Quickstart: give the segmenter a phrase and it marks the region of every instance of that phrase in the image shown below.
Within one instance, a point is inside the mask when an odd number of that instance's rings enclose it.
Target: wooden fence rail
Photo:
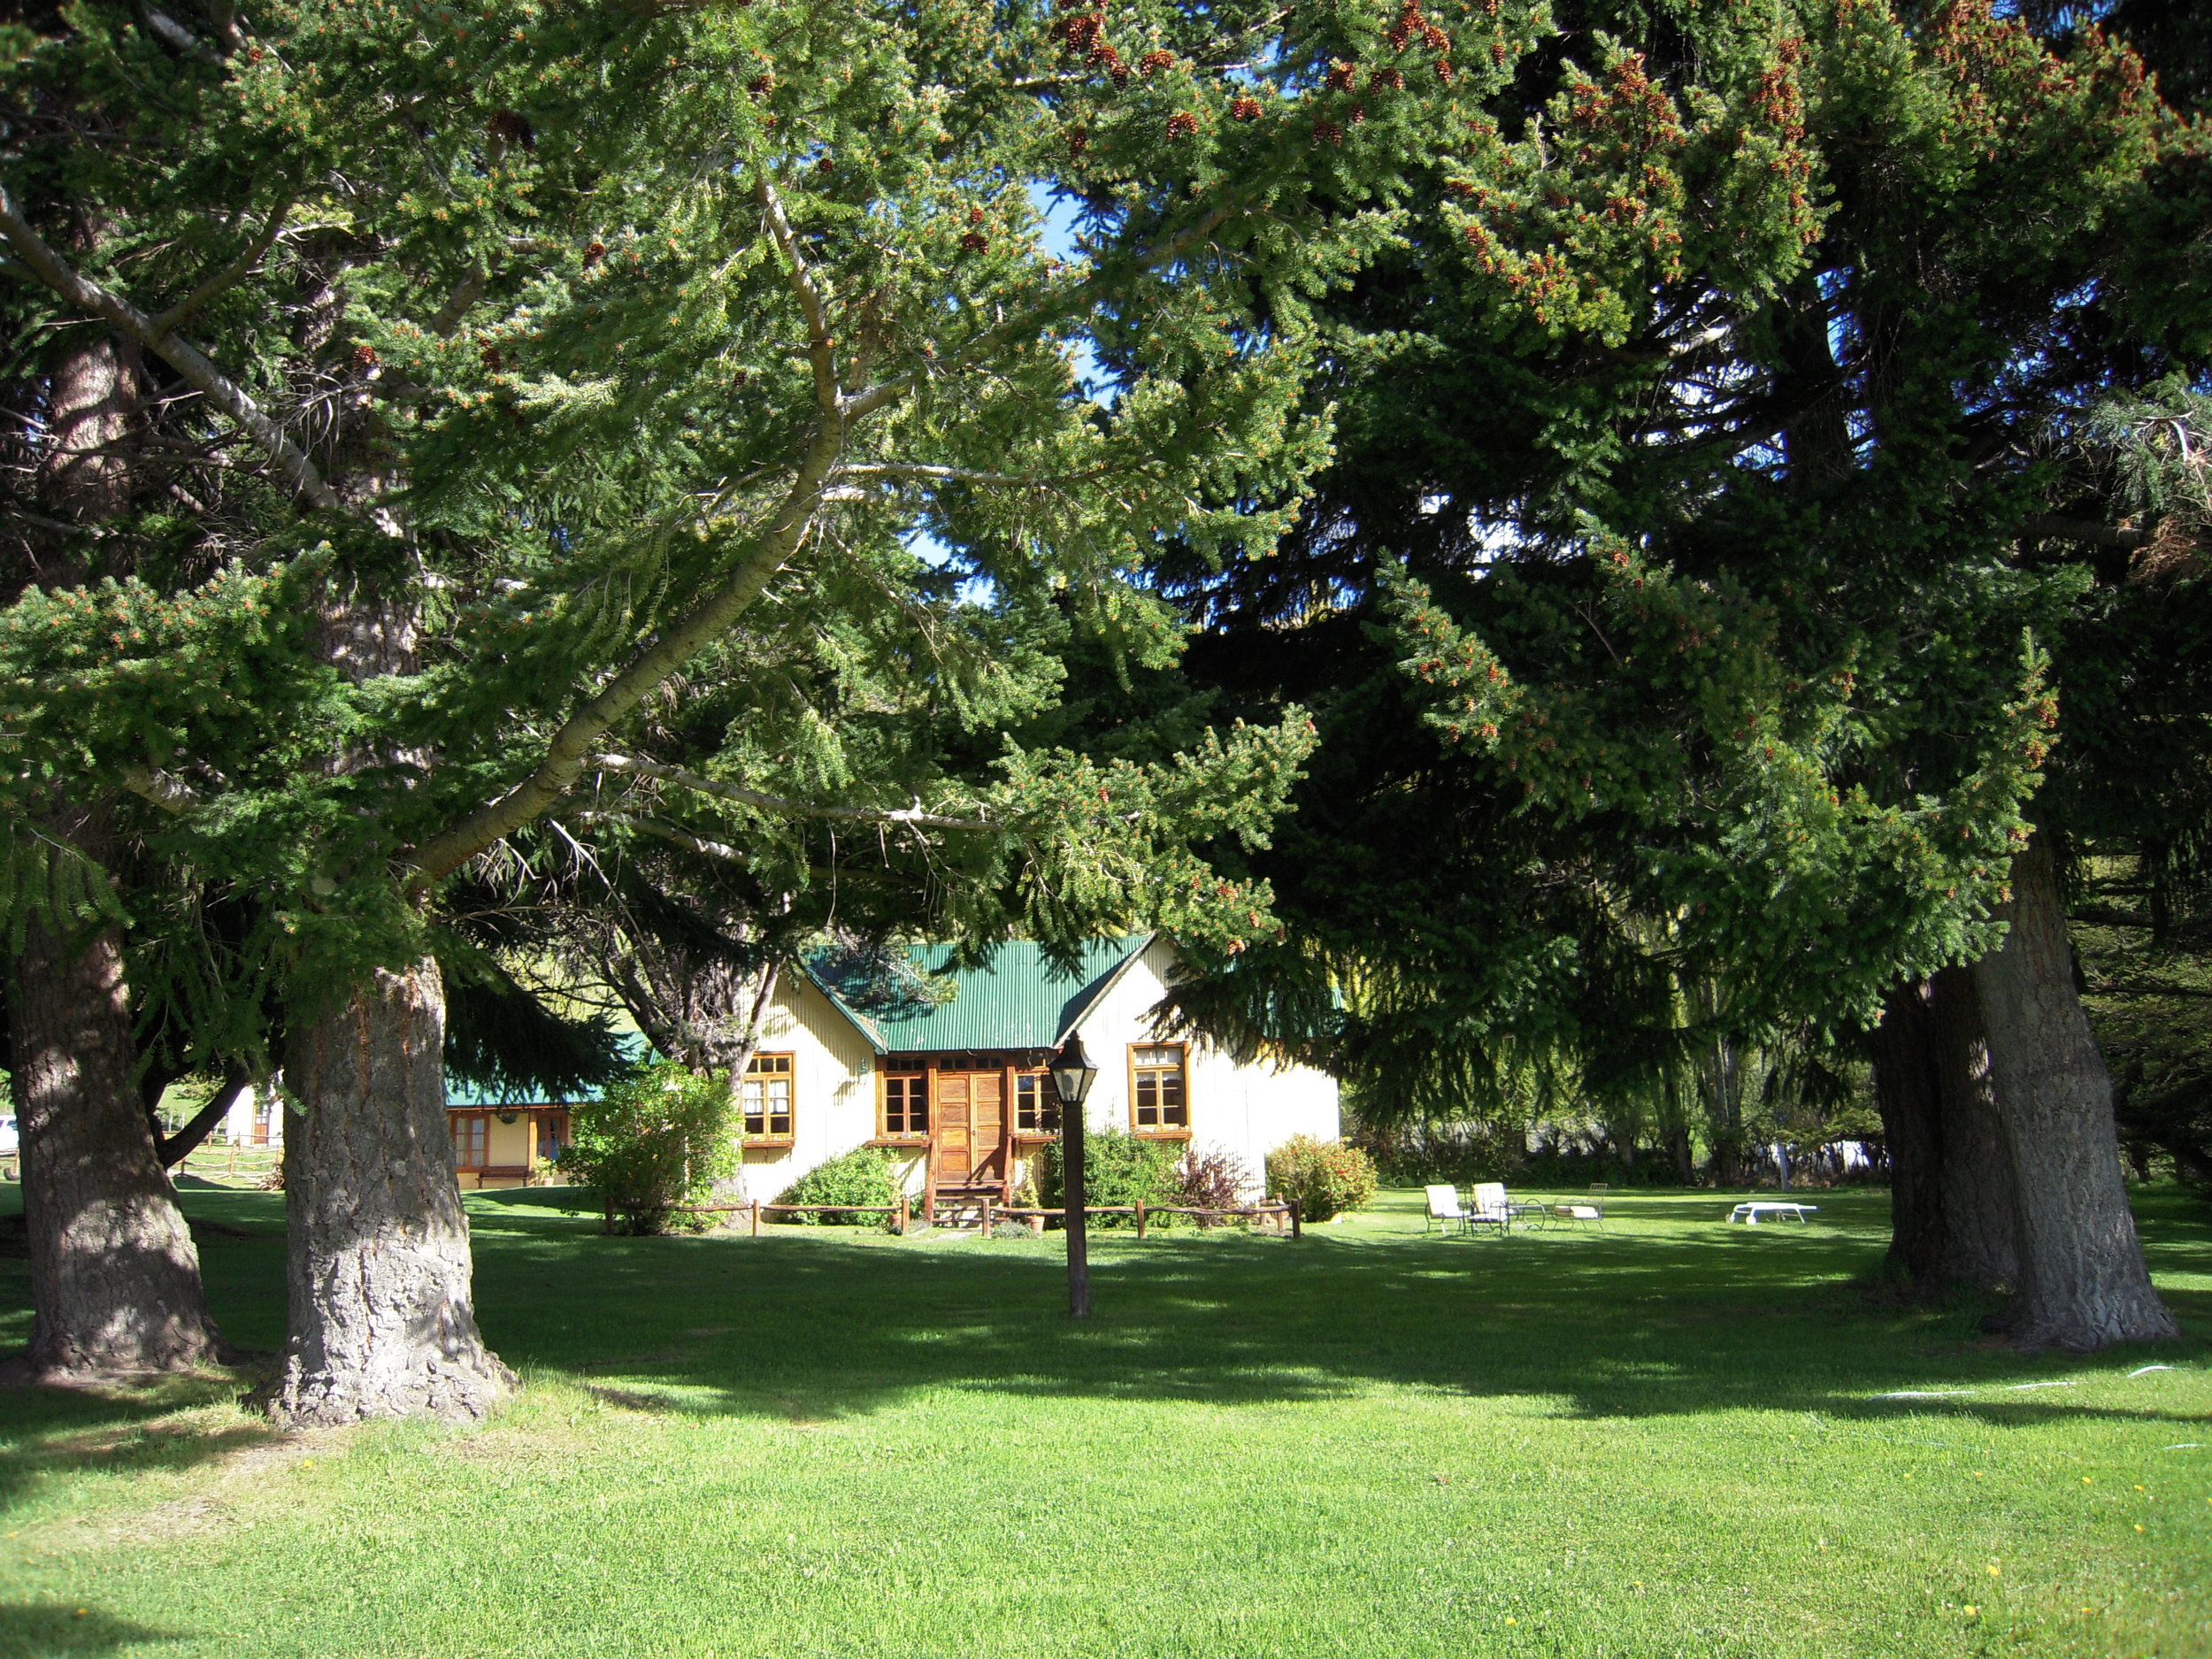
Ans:
[[[1226,1209],[1168,1205],[1086,1205],[1085,1216],[1133,1216],[1138,1239],[1144,1239],[1150,1217],[1178,1215],[1213,1220],[1243,1219],[1256,1224],[1267,1220],[1295,1239],[1303,1236],[1299,1205],[1286,1202],[1270,1202],[1254,1205]],[[759,1202],[677,1205],[672,1207],[693,1214],[748,1214],[752,1236],[758,1236],[763,1217],[770,1213],[882,1215],[892,1219],[895,1231],[902,1235],[909,1232],[912,1224],[911,1201],[903,1197],[896,1206]],[[984,1230],[987,1235],[994,1215],[1027,1222],[1033,1233],[1041,1235],[1046,1220],[1056,1217],[1065,1221],[1066,1208],[1033,1208],[994,1204],[987,1199],[983,1202]],[[613,1210],[607,1209],[607,1231],[612,1232]]]

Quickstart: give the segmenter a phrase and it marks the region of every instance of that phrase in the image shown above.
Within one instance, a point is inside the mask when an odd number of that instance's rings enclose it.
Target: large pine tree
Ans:
[[[293,1422],[483,1410],[509,1381],[478,1333],[444,1126],[437,937],[448,882],[488,880],[588,818],[597,839],[841,824],[941,846],[987,902],[972,919],[1069,943],[1091,927],[1144,919],[1232,956],[1271,929],[1265,886],[1213,872],[1225,837],[1258,843],[1311,738],[1300,715],[1203,737],[1166,762],[1009,749],[988,769],[875,754],[865,698],[815,699],[796,664],[851,659],[842,691],[906,679],[954,701],[1048,697],[1055,640],[1079,627],[1141,661],[1173,648],[1173,622],[1129,576],[1163,537],[1201,549],[1271,542],[1325,448],[1325,422],[1302,409],[1313,297],[1389,236],[1401,178],[1455,135],[1523,42],[1476,12],[1454,27],[1349,6],[1286,25],[1270,8],[726,5],[608,8],[305,2],[242,8],[78,6],[24,39],[7,84],[22,111],[82,82],[107,123],[174,163],[149,174],[65,122],[0,171],[10,273],[52,318],[96,319],[152,361],[204,419],[202,465],[263,488],[250,529],[198,543],[236,565],[27,593],[0,627],[11,789],[49,776],[129,794],[136,842],[248,901],[284,1011],[292,1331],[273,1406]],[[1044,249],[1033,185],[1059,177],[1082,191],[1089,242],[1073,262]],[[1112,395],[1086,397],[1071,361],[1086,334],[1115,358]],[[1394,30],[1393,70],[1354,83],[1343,65]],[[50,234],[65,204],[119,227],[92,242]],[[189,131],[159,127],[185,88]]]

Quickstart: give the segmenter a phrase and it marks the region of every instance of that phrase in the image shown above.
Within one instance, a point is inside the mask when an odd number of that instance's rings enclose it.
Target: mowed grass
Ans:
[[[1097,1317],[1083,1327],[1064,1319],[1059,1244],[780,1228],[764,1239],[608,1240],[557,1190],[472,1197],[482,1325],[529,1387],[496,1421],[460,1432],[404,1425],[282,1440],[231,1403],[235,1384],[180,1383],[153,1397],[0,1395],[0,1654],[777,1655],[2212,1655],[2212,1217],[2176,1192],[2139,1200],[2159,1280],[2191,1336],[2167,1350],[2026,1358],[1978,1336],[1975,1309],[1906,1310],[1866,1294],[1886,1226],[1880,1194],[1823,1194],[1814,1225],[1727,1229],[1715,1194],[1617,1199],[1604,1234],[1425,1238],[1415,1194],[1293,1243],[1271,1238],[1110,1235],[1096,1247]],[[280,1194],[190,1191],[216,1310],[235,1340],[273,1348],[282,1329]],[[21,1261],[0,1261],[0,1344],[27,1333]]]

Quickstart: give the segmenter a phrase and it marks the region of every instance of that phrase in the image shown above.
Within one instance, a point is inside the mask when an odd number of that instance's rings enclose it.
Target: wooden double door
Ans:
[[[936,1095],[932,1110],[931,1164],[933,1185],[940,1189],[989,1185],[1002,1186],[1006,1179],[1008,1157],[1005,1086],[1003,1071],[941,1071],[936,1074]]]

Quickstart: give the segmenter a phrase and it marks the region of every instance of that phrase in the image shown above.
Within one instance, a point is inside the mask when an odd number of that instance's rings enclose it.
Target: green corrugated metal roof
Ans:
[[[1149,933],[1093,941],[1083,949],[1078,971],[1071,975],[1051,964],[1041,946],[1030,941],[1008,941],[996,946],[984,967],[950,967],[955,946],[935,945],[915,948],[910,954],[923,973],[951,979],[958,988],[951,1001],[936,1007],[916,1006],[859,1013],[838,1004],[887,1050],[930,1052],[1052,1048],[1151,940]]]

